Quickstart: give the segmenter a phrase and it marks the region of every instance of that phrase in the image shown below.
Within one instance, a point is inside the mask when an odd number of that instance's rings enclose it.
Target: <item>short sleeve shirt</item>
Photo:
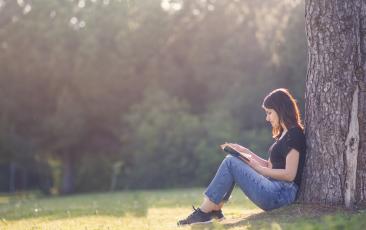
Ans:
[[[285,169],[286,162],[286,158],[291,149],[296,149],[299,153],[299,163],[297,173],[294,181],[299,187],[301,182],[301,177],[305,161],[306,147],[305,136],[303,130],[299,127],[291,127],[283,137],[278,140],[270,147],[269,152],[270,160],[272,164],[272,169]]]

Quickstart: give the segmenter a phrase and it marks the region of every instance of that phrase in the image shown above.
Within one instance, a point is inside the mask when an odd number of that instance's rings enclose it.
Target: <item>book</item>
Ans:
[[[250,161],[251,155],[249,154],[244,153],[240,153],[230,146],[226,145],[228,146],[225,146],[223,150],[227,153],[239,158],[240,159],[246,161]]]

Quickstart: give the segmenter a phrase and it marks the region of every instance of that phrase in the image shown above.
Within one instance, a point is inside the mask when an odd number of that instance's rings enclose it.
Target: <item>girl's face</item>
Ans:
[[[266,121],[270,122],[272,126],[272,127],[276,128],[274,127],[278,127],[280,126],[280,122],[279,117],[276,111],[272,109],[270,109],[264,108],[264,109],[266,113]]]

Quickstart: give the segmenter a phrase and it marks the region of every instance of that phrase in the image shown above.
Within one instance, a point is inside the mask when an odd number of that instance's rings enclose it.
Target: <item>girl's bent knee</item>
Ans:
[[[224,160],[224,162],[231,166],[234,165],[240,167],[241,169],[246,168],[250,168],[250,166],[242,160],[237,157],[231,155],[227,155]]]
[[[234,162],[238,162],[242,161],[240,159],[236,157],[229,154],[229,155],[226,156],[224,160],[225,161],[230,163]],[[241,164],[242,163],[244,162],[241,162]]]

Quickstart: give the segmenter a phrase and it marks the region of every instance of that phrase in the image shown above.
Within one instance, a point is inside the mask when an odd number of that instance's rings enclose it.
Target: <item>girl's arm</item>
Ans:
[[[266,160],[262,158],[255,154],[256,153],[251,152],[252,159],[253,159],[257,160],[260,164],[261,165],[268,168],[272,168],[270,166],[270,164],[269,160]]]
[[[270,162],[260,157],[247,148],[246,148],[242,146],[237,144],[232,144],[232,143],[228,145],[230,145],[236,150],[239,152],[243,152],[251,155],[252,159],[258,162],[258,164],[264,167],[271,167]]]
[[[283,180],[291,182],[295,179],[298,167],[299,159],[299,153],[296,149],[291,149],[286,158],[286,162],[285,169],[274,169],[266,167],[264,167],[258,164],[254,161],[249,161],[248,164],[254,169],[262,175],[270,177],[274,179]]]

